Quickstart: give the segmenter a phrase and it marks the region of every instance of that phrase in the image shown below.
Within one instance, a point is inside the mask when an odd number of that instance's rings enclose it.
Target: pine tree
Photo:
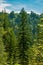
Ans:
[[[3,40],[5,47],[6,51],[8,54],[8,61],[7,61],[9,65],[14,65],[16,61],[16,45],[17,41],[15,36],[13,30],[8,31],[6,34],[3,35]]]
[[[3,35],[3,27],[0,27],[0,65],[7,65],[7,61],[6,63],[7,59],[7,53],[5,52],[5,48],[2,37]]]
[[[12,28],[10,28],[9,17],[8,19],[8,14],[4,12],[3,15],[3,24],[4,32],[5,32],[3,36],[3,40],[5,47],[7,54],[8,52],[7,63],[10,65],[14,65],[15,63],[16,58],[15,60],[15,53],[16,55],[15,50],[16,52],[15,48],[16,46],[15,45],[17,41],[16,40],[16,36],[15,38],[14,32]]]
[[[10,26],[10,22],[9,18],[8,13],[4,12],[2,14],[3,19],[2,17],[3,25],[3,27],[6,32]]]
[[[39,51],[39,54],[38,52],[36,59],[37,57],[36,61],[37,59],[37,64],[41,64],[42,63],[43,65],[43,58],[42,60],[43,56],[43,18],[40,18],[40,22],[38,23],[37,30],[37,44],[38,42],[37,46]]]
[[[24,9],[23,7],[20,13],[20,18],[21,16],[20,20],[19,31],[19,35],[18,40],[19,38],[19,45],[18,43],[19,49],[19,59],[20,59],[19,63],[22,65],[28,65],[29,60],[28,57],[28,51],[31,44],[31,39],[30,41],[31,37],[31,33],[30,35],[31,32],[30,31],[31,29],[27,20],[27,14]]]

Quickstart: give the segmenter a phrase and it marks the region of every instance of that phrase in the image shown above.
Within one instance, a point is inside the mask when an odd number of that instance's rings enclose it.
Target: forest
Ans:
[[[5,10],[1,12],[0,13],[0,65],[43,65],[43,13],[40,14],[40,15],[32,11],[30,12],[32,13],[27,13],[24,9],[23,7],[20,12],[21,13],[16,13],[13,11],[12,11],[9,13],[5,12],[7,11]]]

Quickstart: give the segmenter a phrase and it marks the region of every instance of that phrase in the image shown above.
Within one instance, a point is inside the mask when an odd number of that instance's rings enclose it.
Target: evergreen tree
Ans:
[[[38,31],[37,36],[37,41],[38,45],[37,43],[39,52],[38,54],[36,58],[37,58],[37,64],[41,64],[42,63],[43,65],[43,58],[42,60],[43,56],[43,17],[41,17],[40,21],[37,27],[38,30],[36,31]]]
[[[3,40],[5,47],[7,54],[8,52],[7,63],[10,65],[14,65],[15,63],[15,50],[16,52],[15,48],[16,46],[15,45],[17,41],[16,40],[16,36],[15,38],[14,32],[12,28],[10,28],[9,17],[8,19],[8,14],[4,12],[3,15],[3,24],[4,32],[5,32],[3,36]]]
[[[3,27],[6,32],[10,26],[10,22],[9,18],[8,13],[4,12],[2,13],[3,17],[2,19],[3,23]]]
[[[9,15],[10,19],[16,18],[15,17],[14,11],[13,10]]]
[[[30,38],[31,40],[30,36],[31,38],[30,31],[30,26],[28,24],[27,18],[27,14],[24,9],[23,7],[20,13],[20,15],[21,19],[20,17],[21,21],[20,19],[19,32],[19,38],[18,36],[19,40],[19,54],[20,64],[23,65],[28,65],[29,59],[28,58],[28,54],[29,46],[31,45],[31,41]]]
[[[3,27],[0,27],[0,65],[7,65],[7,61],[6,63],[7,59],[7,53],[5,52],[5,48],[2,37],[3,35]]]
[[[8,54],[8,60],[7,61],[9,65],[14,65],[16,60],[16,43],[17,41],[13,31],[12,29],[11,31],[9,31],[5,34],[3,35],[3,39],[6,51]]]

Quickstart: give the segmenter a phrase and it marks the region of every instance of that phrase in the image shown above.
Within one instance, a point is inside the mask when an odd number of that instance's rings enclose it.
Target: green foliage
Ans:
[[[14,11],[10,12],[10,14],[9,14],[5,12],[0,12],[0,65],[43,65],[43,13],[40,15],[37,14],[32,11],[31,12],[30,14],[27,14],[24,9],[23,7],[20,13],[14,13]]]
[[[4,44],[2,39],[3,33],[3,27],[0,27],[0,65],[7,65],[7,61],[6,63],[7,57],[7,52],[6,54]]]
[[[15,18],[15,15],[13,10],[9,15],[10,20],[11,19]]]
[[[19,47],[19,56],[20,62],[18,62],[22,65],[28,65],[29,59],[27,58],[29,58],[27,53],[31,44],[32,40],[31,42],[31,35],[30,31],[31,33],[29,22],[28,24],[27,18],[27,14],[24,9],[25,8],[23,8],[20,13],[20,19],[21,23],[19,25],[19,32],[18,36],[19,34],[18,40],[19,38],[19,45],[18,43]]]
[[[7,31],[8,27],[10,27],[10,22],[8,16],[8,14],[7,13],[3,13],[3,27],[5,31],[6,29]]]
[[[16,57],[15,59],[16,49],[15,51],[16,47],[16,41],[17,43],[16,38],[12,29],[11,30],[6,32],[7,33],[3,35],[3,39],[6,51],[8,54],[8,63],[11,65],[15,63]]]

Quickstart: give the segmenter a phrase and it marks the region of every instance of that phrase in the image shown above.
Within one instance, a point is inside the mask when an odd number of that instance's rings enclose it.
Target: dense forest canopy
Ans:
[[[30,14],[25,11],[23,7],[20,12],[21,13],[14,13],[14,11],[10,12],[11,13],[6,13],[6,11],[4,11],[0,12],[0,65],[43,65],[43,13],[39,15],[40,14],[34,13],[32,10]]]

